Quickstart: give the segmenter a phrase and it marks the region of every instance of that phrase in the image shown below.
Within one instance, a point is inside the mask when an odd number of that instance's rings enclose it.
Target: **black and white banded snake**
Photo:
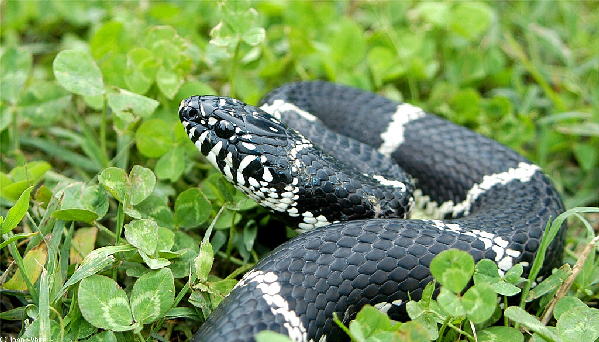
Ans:
[[[262,330],[272,330],[289,335],[295,341],[344,339],[332,319],[334,312],[346,323],[366,304],[373,305],[393,318],[405,320],[405,302],[408,298],[419,299],[426,284],[432,280],[429,269],[432,258],[443,250],[454,248],[468,251],[477,261],[484,258],[494,260],[502,272],[522,261],[527,272],[537,250],[547,222],[564,211],[561,199],[551,182],[539,168],[514,151],[492,140],[405,103],[398,103],[365,91],[324,82],[289,83],[267,94],[258,108],[234,99],[212,96],[194,96],[181,101],[179,116],[192,142],[226,178],[260,204],[271,209],[303,233],[274,250],[249,271],[200,328],[192,341],[252,341],[254,334]],[[563,227],[548,250],[543,268],[547,271],[560,262],[563,240]],[[412,207],[420,207],[432,219],[406,219]]]

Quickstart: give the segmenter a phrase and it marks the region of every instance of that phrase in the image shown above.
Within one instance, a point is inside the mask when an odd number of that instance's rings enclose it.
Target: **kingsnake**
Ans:
[[[514,151],[492,140],[405,103],[398,103],[365,91],[325,82],[316,81],[287,84],[269,93],[258,108],[230,98],[213,96],[193,96],[182,101],[179,110],[180,119],[193,143],[226,178],[260,204],[274,210],[286,222],[304,232],[275,249],[248,272],[199,329],[192,341],[252,341],[255,333],[266,329],[286,334],[296,341],[342,340],[346,338],[333,321],[333,312],[347,324],[365,304],[371,304],[395,319],[406,319],[404,303],[410,298],[419,299],[426,284],[432,280],[429,269],[432,258],[443,250],[457,248],[469,252],[477,261],[484,258],[495,260],[502,271],[521,261],[527,271],[538,249],[547,221],[563,212],[563,204],[554,186],[539,168]],[[545,273],[561,261],[563,227],[548,250],[544,266]],[[432,219],[406,219],[412,207],[420,207]]]

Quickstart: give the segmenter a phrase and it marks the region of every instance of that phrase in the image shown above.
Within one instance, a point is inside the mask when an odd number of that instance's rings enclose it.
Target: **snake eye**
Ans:
[[[234,134],[234,126],[231,122],[224,120],[220,120],[215,126],[215,131],[217,135],[218,136],[222,138],[226,139],[230,137]]]

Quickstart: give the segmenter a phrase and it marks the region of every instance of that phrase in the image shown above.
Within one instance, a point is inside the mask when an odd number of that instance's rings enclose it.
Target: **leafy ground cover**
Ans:
[[[471,264],[467,257],[449,254],[450,266],[438,268],[435,275],[442,287],[442,296],[409,303],[412,322],[399,326],[368,308],[347,329],[354,340],[482,340],[591,341],[598,339],[599,265],[596,246],[599,196],[599,7],[595,2],[298,2],[125,2],[1,1],[0,96],[0,222],[1,338],[22,336],[57,341],[186,340],[244,273],[275,244],[259,232],[277,227],[280,241],[293,234],[224,181],[197,152],[177,120],[178,101],[196,93],[234,96],[252,104],[273,87],[296,79],[325,79],[371,90],[397,100],[405,100],[475,130],[516,149],[542,167],[562,193],[568,208],[585,207],[571,211],[565,256],[566,266],[533,290],[517,268],[501,277],[490,264]],[[444,280],[446,272],[459,274],[477,284],[470,290]],[[506,306],[478,312],[479,303],[492,303],[498,296]],[[522,297],[517,307],[506,304],[513,295]],[[264,341],[284,340],[268,333],[259,337]],[[556,303],[551,301],[556,291],[565,297]]]

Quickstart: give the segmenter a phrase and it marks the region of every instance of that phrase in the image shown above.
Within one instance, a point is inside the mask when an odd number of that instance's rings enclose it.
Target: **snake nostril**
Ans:
[[[189,120],[193,120],[197,119],[199,115],[199,111],[195,108],[189,108],[189,109],[187,112],[187,119]]]

